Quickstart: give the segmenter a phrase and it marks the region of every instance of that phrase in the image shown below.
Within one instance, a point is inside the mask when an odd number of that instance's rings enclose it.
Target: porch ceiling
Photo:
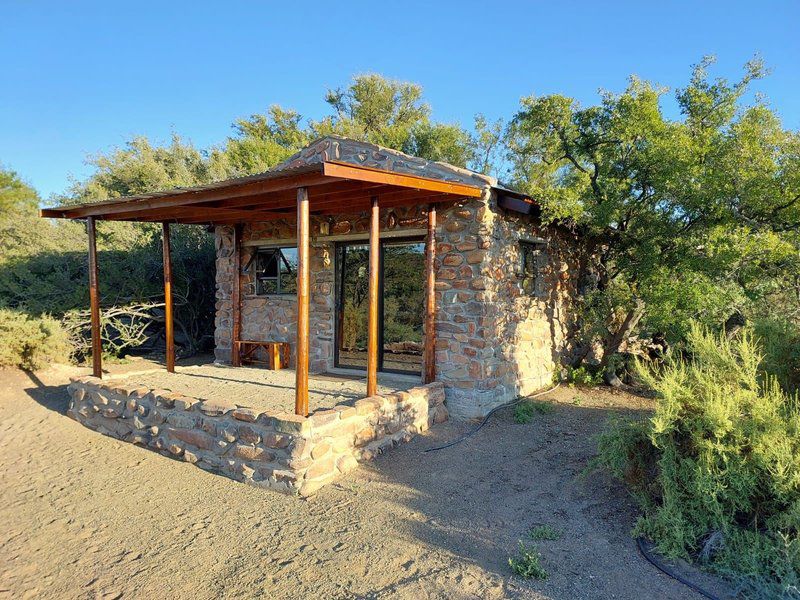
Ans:
[[[208,224],[224,224],[267,221],[295,217],[297,209],[297,189],[305,187],[308,191],[310,213],[318,215],[359,212],[370,209],[372,198],[378,196],[381,208],[443,202],[457,199],[481,197],[486,186],[449,181],[335,161],[326,161],[190,188],[184,188],[94,203],[41,209],[41,217],[79,219],[90,217],[106,220]]]

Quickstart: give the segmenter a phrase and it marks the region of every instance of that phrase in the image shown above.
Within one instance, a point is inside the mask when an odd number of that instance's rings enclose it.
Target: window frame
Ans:
[[[524,296],[539,298],[546,297],[545,279],[544,271],[549,262],[549,258],[547,252],[547,244],[546,240],[538,239],[519,239],[520,261],[520,286]],[[528,268],[528,262],[529,256],[533,263],[533,273],[531,274]],[[527,283],[528,279],[532,279],[532,285]]]
[[[281,246],[265,246],[256,248],[250,261],[250,265],[252,265],[252,273],[254,284],[254,295],[262,297],[269,296],[283,296],[296,295],[296,282],[293,289],[285,290],[282,281],[283,277],[288,274],[296,277],[297,273],[295,264],[294,269],[284,254],[284,250],[292,250],[297,251],[297,246],[283,245]],[[267,254],[272,254],[278,262],[277,275],[273,277],[266,277],[261,275],[259,271],[259,266],[264,259],[260,258]],[[274,291],[263,291],[263,281],[274,282]]]

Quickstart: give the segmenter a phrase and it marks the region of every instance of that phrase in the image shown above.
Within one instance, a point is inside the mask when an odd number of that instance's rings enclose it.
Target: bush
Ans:
[[[0,366],[8,366],[34,370],[42,368],[54,362],[67,362],[70,350],[69,337],[58,321],[48,316],[36,318],[14,310],[0,309]]]
[[[655,415],[646,422],[619,424],[601,436],[597,463],[628,483],[644,510],[634,532],[651,538],[665,555],[703,560],[711,569],[743,579],[751,595],[782,596],[795,592],[800,579],[800,410],[797,396],[788,394],[778,383],[775,377],[764,372],[761,349],[752,333],[745,331],[730,341],[723,335],[713,335],[695,325],[687,336],[690,359],[673,359],[657,373],[640,367],[639,375],[660,396]]]
[[[600,385],[603,381],[602,373],[598,372],[593,372],[585,366],[582,366],[575,368],[568,365],[567,370],[566,381],[570,384],[575,384],[587,386],[593,386]]]
[[[789,390],[800,390],[800,327],[785,319],[775,318],[759,319],[754,322],[754,331],[763,347],[764,355],[764,370],[769,373],[775,375],[782,386]]]

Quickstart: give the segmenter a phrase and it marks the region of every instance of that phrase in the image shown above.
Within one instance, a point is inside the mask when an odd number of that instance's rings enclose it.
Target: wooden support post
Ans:
[[[307,188],[303,187],[297,189],[297,253],[298,257],[297,276],[297,325],[296,358],[296,391],[295,414],[303,416],[308,416],[308,382],[309,360],[309,312],[310,278],[309,201]]]
[[[379,287],[380,253],[379,226],[379,206],[377,197],[371,197],[371,206],[369,245],[368,318],[368,345],[367,368],[367,396],[374,396],[377,392],[378,342],[379,338],[378,325]]]
[[[98,284],[98,267],[97,258],[95,217],[87,217],[87,229],[89,245],[89,279],[91,326],[93,375],[98,378],[102,378],[102,354],[100,312],[99,304],[100,302]]]
[[[436,205],[430,204],[428,210],[426,249],[426,296],[424,342],[424,383],[434,382],[436,377],[435,352],[436,337],[435,326],[435,312],[436,308],[435,289],[436,274],[435,269],[436,238],[435,234],[436,222]]]
[[[282,364],[281,360],[282,354],[282,349],[280,344],[273,344],[268,348],[269,356],[270,369],[278,370],[282,369]]]
[[[168,222],[163,222],[162,228],[163,264],[164,290],[165,314],[166,362],[167,372],[174,373],[175,369],[175,357],[173,315],[172,282],[171,248],[170,233],[170,226]]]
[[[235,367],[241,366],[241,349],[239,343],[241,339],[241,246],[242,224],[234,224],[233,245],[233,278],[231,292],[231,364]]]

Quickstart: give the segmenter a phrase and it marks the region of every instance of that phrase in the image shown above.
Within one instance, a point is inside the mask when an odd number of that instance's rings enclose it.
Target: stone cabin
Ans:
[[[502,186],[492,177],[365,143],[331,136],[318,140],[269,172],[206,185],[87,204],[42,209],[42,217],[87,220],[93,376],[73,380],[67,414],[94,430],[249,484],[306,496],[370,459],[451,416],[479,418],[495,407],[549,385],[569,345],[576,282],[576,245],[569,231],[540,225],[536,201]],[[119,220],[162,223],[167,380],[148,380],[146,374],[103,379],[96,221]],[[215,362],[235,366],[255,358],[295,371],[243,371],[212,366],[197,372],[186,366],[176,370],[173,319],[170,227],[173,222],[210,226],[216,238]],[[366,371],[366,390],[347,397],[325,391],[344,379],[321,374],[354,374]],[[208,379],[239,385],[251,378],[247,392],[237,396],[227,388],[214,398]],[[294,378],[295,413],[290,413],[279,390],[288,390]],[[402,382],[378,388],[379,371],[406,375],[383,375]],[[358,377],[344,377],[359,389]]]
[[[571,323],[571,302],[577,286],[572,233],[539,224],[537,204],[526,196],[500,186],[495,178],[439,162],[433,162],[367,143],[331,136],[316,141],[269,172],[299,172],[325,161],[479,187],[481,196],[436,204],[435,245],[435,368],[435,380],[443,382],[450,415],[462,418],[481,417],[496,406],[550,385],[567,348]],[[216,283],[215,359],[220,363],[232,362],[233,303],[237,264],[239,268],[240,337],[245,340],[289,342],[294,367],[297,326],[297,220],[290,215],[285,219],[214,226],[217,258]],[[312,374],[365,368],[367,327],[365,293],[370,220],[367,211],[353,210],[352,214],[311,214],[310,224],[309,370]],[[430,204],[394,205],[382,203],[379,214],[381,249],[378,370],[420,374],[423,370],[426,223]]]

